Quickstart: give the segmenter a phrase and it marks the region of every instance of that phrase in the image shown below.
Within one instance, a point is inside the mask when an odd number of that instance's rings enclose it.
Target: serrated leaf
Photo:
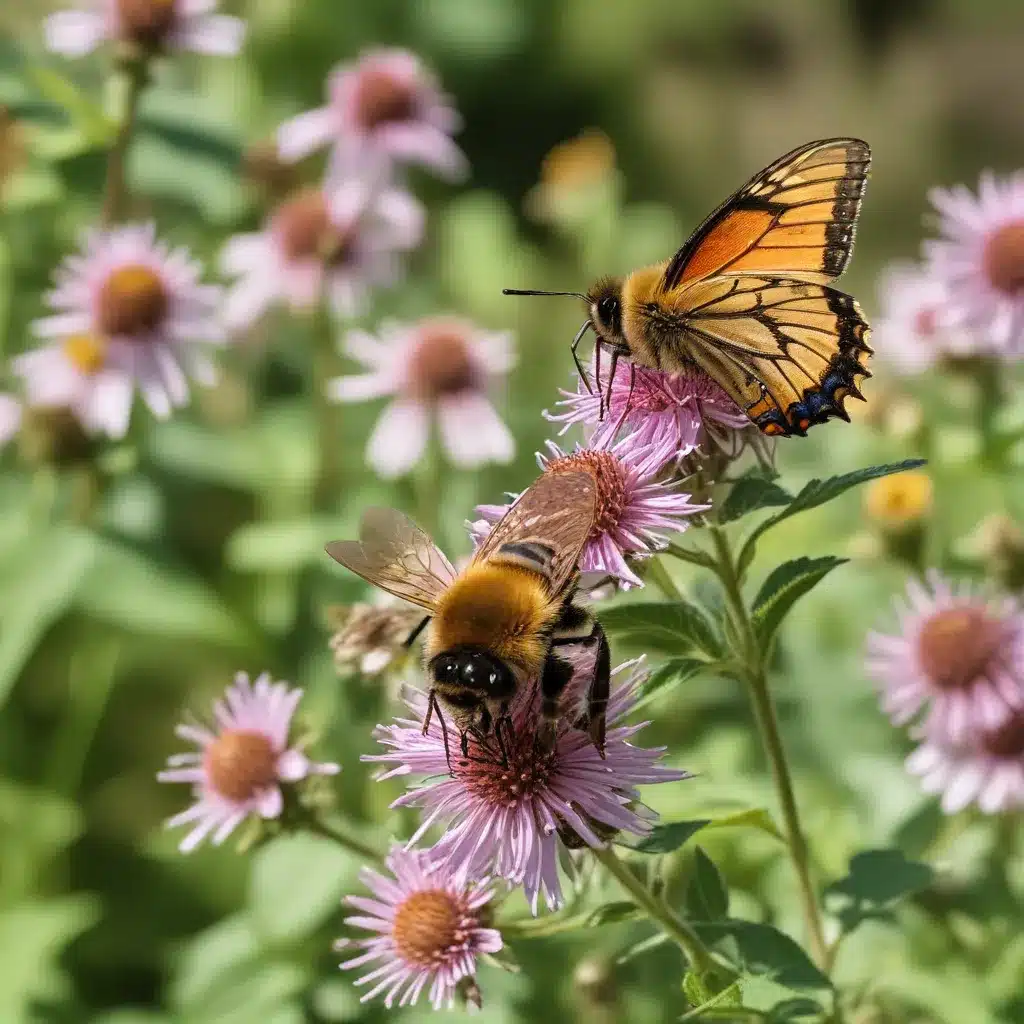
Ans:
[[[696,649],[715,657],[721,653],[721,643],[715,628],[700,609],[686,601],[667,602],[640,602],[615,606],[602,610],[600,618],[605,630],[619,641],[621,645],[641,652],[671,656],[684,655]]]
[[[729,902],[728,890],[725,882],[717,867],[701,847],[696,847],[693,874],[688,884],[685,900],[688,916],[699,921],[717,921],[727,917]]]
[[[665,823],[654,826],[653,830],[634,844],[628,844],[628,848],[634,851],[649,854],[663,854],[672,852],[680,848],[696,833],[711,823],[711,818]]]
[[[790,937],[771,925],[737,919],[728,919],[723,921],[705,922],[694,922],[694,927],[705,942],[713,945],[729,939],[740,961],[735,966],[752,974],[765,976],[780,985],[795,990],[832,988],[831,982],[811,960],[806,952]]]
[[[634,920],[641,916],[637,907],[632,901],[615,901],[597,908],[585,920],[585,927],[594,927]]]
[[[818,558],[802,557],[782,564],[772,571],[764,582],[754,602],[752,613],[753,624],[764,647],[774,634],[788,612],[799,599],[806,594],[831,571],[849,560],[833,556],[826,556]]]
[[[733,521],[751,512],[766,508],[784,506],[793,501],[793,497],[790,493],[773,481],[761,475],[747,475],[736,480],[725,499],[718,507],[718,521],[723,524]]]

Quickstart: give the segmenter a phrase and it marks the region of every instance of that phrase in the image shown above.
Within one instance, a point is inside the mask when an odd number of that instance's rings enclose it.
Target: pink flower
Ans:
[[[461,119],[432,76],[413,53],[398,49],[368,51],[353,65],[339,66],[328,77],[329,105],[299,115],[281,126],[278,133],[278,147],[283,160],[299,160],[322,146],[333,145],[332,174],[347,176],[366,172],[390,174],[394,165],[416,164],[424,166],[453,181],[463,178],[468,172],[466,158],[450,138],[461,126]]]
[[[23,407],[20,401],[11,395],[0,393],[0,449],[7,445],[17,434],[20,428],[23,414]]]
[[[72,58],[86,55],[105,42],[128,42],[148,53],[170,49],[189,50],[208,55],[233,56],[240,50],[245,31],[244,22],[237,18],[214,13],[217,0],[87,0],[81,9],[57,12],[46,18],[44,25],[47,47],[52,51]]]
[[[867,670],[882,690],[882,706],[896,725],[904,725],[924,713],[923,730],[928,739],[945,746],[959,746],[982,730],[999,729],[1013,712],[1024,707],[1024,618],[1011,600],[988,601],[964,588],[956,589],[937,572],[930,571],[925,586],[911,580],[907,588],[907,604],[898,604],[899,634],[870,633],[868,639]]]
[[[690,504],[690,495],[677,492],[674,482],[666,482],[660,478],[661,469],[674,458],[676,438],[668,432],[647,444],[637,444],[632,436],[602,447],[579,447],[568,455],[553,442],[548,441],[549,455],[538,455],[539,466],[546,472],[583,471],[590,473],[597,483],[598,503],[596,522],[580,560],[581,571],[615,575],[624,589],[644,584],[630,567],[630,561],[647,557],[666,545],[666,533],[683,532],[687,527],[688,517],[711,506]],[[508,509],[508,505],[480,505],[476,510],[481,519],[471,525],[472,536],[479,542]]]
[[[330,384],[329,395],[338,402],[362,401],[394,394],[395,398],[379,418],[368,443],[367,460],[380,476],[393,479],[410,471],[423,455],[428,440],[431,418],[436,414],[442,446],[452,463],[463,468],[476,468],[490,462],[508,463],[514,455],[514,440],[486,395],[488,385],[515,365],[510,333],[488,332],[455,317],[431,317],[409,326],[390,323],[381,328],[379,338],[362,331],[348,331],[344,341],[344,352],[371,369],[367,374],[335,378]]]
[[[615,674],[626,672],[626,681],[614,686],[608,706],[605,758],[601,757],[587,733],[567,724],[578,716],[567,709],[551,754],[538,754],[535,739],[540,700],[535,686],[512,710],[512,727],[505,739],[509,764],[505,765],[496,751],[470,740],[470,761],[459,757],[459,736],[449,736],[455,778],[449,775],[443,730],[436,714],[425,737],[421,728],[427,704],[422,694],[409,705],[415,717],[377,728],[375,735],[389,752],[364,758],[395,765],[382,778],[414,774],[425,778],[393,805],[422,807],[425,818],[412,843],[436,823],[445,826],[445,833],[430,855],[474,877],[489,871],[524,887],[535,912],[541,890],[550,909],[563,903],[558,867],[559,841],[574,849],[584,846],[601,847],[616,831],[645,835],[657,816],[641,803],[638,785],[680,780],[689,774],[659,764],[664,748],[643,749],[628,742],[645,724],[625,725],[645,676],[635,662],[618,667]],[[572,685],[576,701],[590,677],[587,670],[579,671]]]
[[[167,821],[168,828],[188,824],[194,827],[180,844],[181,852],[190,852],[212,832],[212,842],[220,845],[245,818],[255,813],[266,820],[280,816],[284,806],[282,784],[295,783],[311,775],[332,775],[341,770],[337,764],[312,762],[289,738],[292,719],[303,692],[284,683],[272,684],[270,674],[262,673],[252,685],[247,674],[240,671],[222,699],[214,703],[215,724],[211,728],[187,724],[177,726],[176,735],[199,746],[199,751],[172,756],[158,778],[162,782],[181,782],[193,784],[195,799],[194,805]]]
[[[360,875],[373,897],[347,896],[345,902],[363,914],[347,918],[344,923],[373,932],[372,937],[352,943],[342,939],[336,949],[360,948],[364,952],[340,965],[344,971],[374,964],[374,969],[357,980],[356,985],[375,984],[361,997],[364,1002],[384,992],[384,1007],[414,1005],[425,988],[433,1009],[452,1008],[456,992],[468,982],[473,986],[478,956],[499,951],[503,945],[500,931],[487,926],[487,905],[494,894],[485,881],[468,881],[451,870],[450,866],[421,851],[393,849],[385,862],[394,879],[365,868]]]
[[[395,188],[370,188],[363,182],[353,181],[326,191],[315,186],[297,190],[276,209],[262,232],[235,235],[225,246],[220,257],[223,274],[238,279],[227,296],[223,320],[232,330],[247,328],[276,302],[285,302],[293,311],[310,311],[326,294],[340,316],[353,317],[366,312],[371,289],[393,284],[402,276],[397,254],[413,250],[422,240],[425,217],[422,206],[410,194]]]
[[[189,388],[185,370],[205,385],[215,382],[216,372],[207,354],[207,345],[223,343],[224,334],[215,317],[221,289],[200,283],[201,267],[184,248],[170,249],[156,238],[153,225],[130,225],[87,234],[82,253],[68,257],[55,274],[56,287],[46,299],[56,313],[33,323],[35,335],[52,343],[17,358],[13,368],[24,379],[30,404],[72,407],[86,427],[119,438],[127,431],[134,389],[137,385],[152,413],[162,419],[189,402]]]
[[[930,191],[930,200],[940,214],[939,226],[943,239],[924,242],[928,273],[943,285],[947,294],[944,318],[950,325],[980,331],[995,349],[1017,353],[1024,340],[1024,171],[1019,171],[1001,180],[990,172],[982,172],[977,197],[961,184],[951,189],[935,188]]]

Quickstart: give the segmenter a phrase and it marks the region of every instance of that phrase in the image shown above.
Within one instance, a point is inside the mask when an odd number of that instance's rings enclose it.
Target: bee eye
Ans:
[[[611,326],[617,318],[619,310],[619,300],[614,296],[605,296],[599,301],[597,310],[599,318],[606,325]]]

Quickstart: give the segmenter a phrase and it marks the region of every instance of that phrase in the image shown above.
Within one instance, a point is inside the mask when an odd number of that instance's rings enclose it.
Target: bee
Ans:
[[[505,290],[506,295],[573,295],[586,303],[587,318],[570,347],[585,387],[592,390],[576,351],[588,329],[596,332],[598,361],[602,346],[612,353],[607,398],[608,403],[618,358],[627,358],[635,365],[673,373],[701,371],[717,381],[765,435],[804,436],[809,428],[834,416],[850,420],[843,403],[849,395],[863,400],[856,378],[872,376],[864,365],[872,350],[867,343],[869,328],[855,299],[831,286],[848,264],[870,161],[869,145],[857,139],[841,138],[808,143],[770,164],[709,215],[669,261],[616,278],[601,280],[588,293]]]
[[[610,678],[610,651],[603,629],[590,612],[573,601],[581,578],[577,563],[596,516],[596,485],[589,473],[545,473],[519,497],[482,542],[468,566],[459,573],[425,533],[400,511],[369,508],[362,518],[359,541],[334,541],[325,548],[333,559],[374,585],[423,609],[428,613],[406,641],[411,644],[422,630],[427,629],[424,657],[430,681],[424,735],[435,712],[440,719],[450,772],[451,764],[446,718],[450,718],[460,735],[462,757],[469,759],[469,737],[488,750],[492,736],[504,762],[508,763],[504,733],[511,729],[511,705],[532,680],[538,680],[541,700],[538,745],[546,751],[553,746],[563,693],[573,674],[572,665],[557,652],[571,643],[595,646],[596,656],[584,717],[580,722],[603,757]]]

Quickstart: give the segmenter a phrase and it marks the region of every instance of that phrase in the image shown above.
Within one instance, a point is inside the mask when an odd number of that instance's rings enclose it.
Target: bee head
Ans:
[[[486,651],[477,649],[442,652],[431,661],[430,668],[434,681],[442,687],[455,688],[470,691],[483,700],[508,698],[515,692],[516,684],[512,671],[501,661]]]
[[[589,292],[586,297],[588,316],[595,332],[601,340],[610,346],[628,349],[628,344],[622,332],[622,280],[615,278],[600,280]]]

